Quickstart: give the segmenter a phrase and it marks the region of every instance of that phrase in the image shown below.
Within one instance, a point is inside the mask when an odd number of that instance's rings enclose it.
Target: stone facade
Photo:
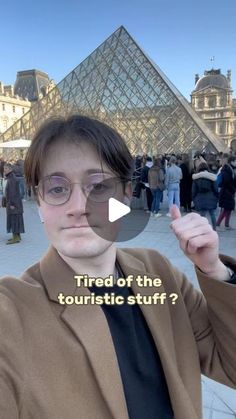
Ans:
[[[9,85],[5,86],[1,81],[0,83],[0,133],[4,132],[28,111],[31,107],[31,102],[19,97],[14,94],[14,85]]]
[[[196,73],[195,80],[195,88],[192,92],[191,97],[191,104],[193,108],[199,115],[213,132],[224,141],[227,147],[231,147],[231,142],[236,136],[236,99],[233,98],[233,91],[231,87],[231,72],[229,69],[226,76],[222,74],[220,69],[216,70],[212,69],[204,72],[204,76],[200,77]]]

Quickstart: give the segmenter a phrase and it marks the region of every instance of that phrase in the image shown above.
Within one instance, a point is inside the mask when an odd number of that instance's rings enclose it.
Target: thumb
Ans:
[[[172,205],[170,209],[170,213],[172,218],[172,220],[177,220],[175,219],[181,218],[181,214],[179,209],[177,205],[173,204],[175,205]]]

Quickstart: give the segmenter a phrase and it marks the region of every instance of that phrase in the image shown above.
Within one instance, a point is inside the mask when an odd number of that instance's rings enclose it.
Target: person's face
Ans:
[[[62,141],[50,147],[44,164],[42,178],[58,173],[62,176],[67,178],[71,183],[75,183],[72,187],[72,192],[68,201],[63,204],[57,206],[46,203],[42,199],[39,194],[39,202],[46,232],[51,243],[62,255],[72,258],[82,258],[98,256],[111,246],[112,242],[99,237],[112,237],[114,241],[116,234],[116,226],[108,221],[108,202],[93,202],[85,197],[80,181],[84,184],[88,183],[91,178],[96,178],[96,172],[99,177],[113,178],[117,177],[108,166],[101,162],[97,153],[93,148],[85,143],[77,145]],[[116,183],[116,192],[114,198],[123,202],[125,194],[123,185],[119,182]],[[127,195],[129,188],[129,183],[126,186]]]

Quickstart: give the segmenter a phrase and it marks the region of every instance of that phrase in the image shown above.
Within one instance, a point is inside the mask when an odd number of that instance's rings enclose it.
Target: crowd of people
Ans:
[[[170,218],[170,209],[174,203],[185,212],[197,211],[200,215],[205,216],[209,214],[214,231],[220,227],[224,220],[224,229],[232,229],[230,222],[231,214],[235,207],[236,175],[236,156],[222,153],[216,156],[202,154],[197,152],[193,159],[186,155],[157,155],[152,157],[145,155],[135,157],[135,170],[134,174],[135,186],[133,196],[139,198],[142,190],[146,192],[147,210],[153,217],[158,218],[162,215],[160,209],[163,199],[163,192],[167,191],[168,205],[169,209],[166,215]],[[31,196],[31,190],[26,187],[24,175],[24,163],[23,159],[12,162],[5,162],[0,158],[0,176],[2,187],[2,206],[6,208],[7,218],[6,232],[13,234],[6,244],[14,244],[21,242],[21,234],[24,233],[23,206],[22,201]],[[219,205],[220,211],[218,218],[216,216],[216,210]]]
[[[163,193],[166,189],[168,200],[168,205],[169,209],[166,215],[170,217],[170,208],[174,203],[185,212],[190,212],[194,210],[204,217],[209,214],[214,231],[220,227],[224,219],[224,229],[232,229],[230,222],[231,214],[235,207],[236,177],[236,156],[225,153],[219,153],[219,155],[203,154],[197,152],[192,159],[187,155],[158,155],[151,157],[147,155],[139,156],[135,156],[135,170],[134,177],[135,181],[134,196],[139,198],[142,190],[145,190],[147,203],[147,210],[153,217],[157,218],[161,216],[160,210],[160,206],[163,201]],[[216,211],[217,207],[221,208],[218,218],[216,218]]]

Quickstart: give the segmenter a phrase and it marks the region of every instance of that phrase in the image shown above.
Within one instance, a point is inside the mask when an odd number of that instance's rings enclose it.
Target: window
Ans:
[[[2,111],[5,111],[5,105],[6,104],[2,103]]]
[[[207,122],[207,126],[214,132],[215,132],[215,122]]]
[[[208,101],[208,105],[210,108],[214,108],[216,105],[216,100],[215,96],[210,96],[212,97],[209,97]]]
[[[226,134],[227,132],[226,125],[225,121],[222,121],[218,123],[218,134]]]
[[[3,131],[6,131],[8,127],[8,123],[7,119],[4,119],[3,122]]]
[[[225,107],[227,106],[227,97],[226,96],[222,96],[220,100],[220,106]]]
[[[15,105],[13,105],[13,112],[15,112]]]
[[[23,115],[25,112],[25,108],[23,106],[22,111]]]
[[[204,107],[204,100],[203,96],[200,96],[198,100],[198,108],[201,109]]]

